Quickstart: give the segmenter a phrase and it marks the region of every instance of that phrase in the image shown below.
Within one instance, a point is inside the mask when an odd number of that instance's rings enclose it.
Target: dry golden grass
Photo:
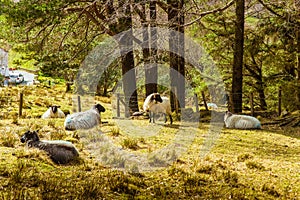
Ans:
[[[102,121],[108,122],[100,127],[84,132],[76,131],[72,132],[63,130],[63,119],[56,119],[44,120],[40,119],[48,104],[55,104],[62,105],[62,109],[72,111],[71,94],[63,94],[64,87],[57,85],[53,88],[34,87],[30,88],[10,88],[11,92],[17,93],[22,89],[24,93],[25,104],[23,117],[17,119],[16,124],[10,112],[6,118],[1,115],[0,126],[0,199],[165,199],[299,199],[300,193],[300,142],[297,128],[280,129],[266,126],[263,130],[239,130],[223,129],[216,140],[215,144],[205,156],[201,156],[203,142],[207,137],[209,123],[201,123],[198,128],[184,127],[187,138],[192,130],[196,136],[183,154],[172,163],[162,168],[164,159],[168,159],[174,156],[171,144],[169,151],[157,153],[161,149],[172,143],[177,134],[181,124],[176,121],[173,126],[165,125],[161,123],[149,125],[148,120],[131,120],[113,119],[111,105],[107,99],[103,103],[101,98],[96,98],[108,109],[102,116]],[[34,149],[29,149],[19,141],[20,136],[28,129],[38,130],[41,138],[50,140],[59,139],[72,141],[79,151],[81,160],[65,166],[55,165],[44,152]],[[133,160],[141,155],[149,155],[147,162],[159,167],[154,171],[144,172],[136,170],[141,166],[136,166],[126,160],[122,155],[117,155],[118,149],[130,155]],[[127,166],[126,171],[117,170],[108,165],[109,162]],[[6,107],[0,109],[18,112],[18,104],[13,103]],[[110,141],[106,147],[100,148],[100,142],[105,143],[106,139]],[[107,163],[102,162],[107,151],[111,157],[106,157]],[[115,146],[117,150],[110,152],[110,146]]]

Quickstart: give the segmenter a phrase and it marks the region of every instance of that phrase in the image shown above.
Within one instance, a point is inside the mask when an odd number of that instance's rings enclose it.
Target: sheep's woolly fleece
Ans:
[[[65,118],[64,126],[66,130],[73,130],[84,129],[88,129],[92,128],[96,126],[100,123],[101,119],[100,118],[100,114],[101,112],[105,112],[105,108],[101,105],[100,104],[96,104],[90,109],[86,111],[82,112],[74,113],[70,115],[67,115],[66,120]]]
[[[233,114],[227,111],[226,112],[224,117],[224,121],[227,128],[247,129],[261,129],[261,125],[260,121],[256,118],[251,116],[243,115],[239,115]]]
[[[73,160],[77,157],[79,156],[79,154],[75,146],[71,143],[67,141],[59,140],[47,141],[49,140],[40,140],[38,135],[38,131],[26,131],[21,138],[21,142],[24,143],[26,142],[28,147],[34,147],[44,151],[48,154],[52,161],[56,163],[57,164],[66,164]]]

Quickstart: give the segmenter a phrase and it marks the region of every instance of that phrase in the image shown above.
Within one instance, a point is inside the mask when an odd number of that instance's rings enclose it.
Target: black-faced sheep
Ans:
[[[66,130],[73,130],[84,129],[88,129],[92,128],[96,126],[101,122],[100,118],[100,114],[101,112],[105,112],[105,108],[101,105],[100,104],[96,104],[90,109],[86,111],[82,112],[75,113],[68,115],[67,116],[64,123],[64,126]]]
[[[29,147],[34,147],[44,151],[48,154],[52,161],[58,164],[66,164],[73,160],[79,156],[79,154],[76,148],[71,142],[60,140],[55,140],[51,141],[45,140],[40,140],[38,135],[38,131],[26,131],[21,138],[21,142],[23,143],[27,143],[28,148]]]
[[[154,124],[154,115],[158,113],[163,113],[165,117],[165,122],[167,122],[166,114],[167,115],[168,115],[170,119],[170,124],[172,124],[173,120],[171,114],[171,107],[169,98],[165,97],[161,97],[159,93],[154,93],[147,96],[147,97],[144,102],[143,106],[143,110],[146,112],[149,112],[150,122],[152,121]]]
[[[53,105],[51,106],[50,106],[46,112],[41,116],[42,119],[55,118],[64,118],[65,116],[64,112],[60,109],[60,106]]]
[[[232,114],[231,112],[227,111],[226,112],[224,118],[225,126],[228,128],[245,129],[261,129],[261,125],[260,121],[256,118],[251,116],[243,115]]]

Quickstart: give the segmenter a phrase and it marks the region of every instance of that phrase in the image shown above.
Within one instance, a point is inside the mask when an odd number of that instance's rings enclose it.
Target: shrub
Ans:
[[[122,145],[123,148],[126,148],[136,150],[139,148],[137,140],[132,139],[128,138],[123,140],[121,145]]]

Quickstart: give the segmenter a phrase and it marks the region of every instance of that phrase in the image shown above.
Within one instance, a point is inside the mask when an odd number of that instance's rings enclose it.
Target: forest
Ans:
[[[7,61],[3,62],[6,58],[0,54],[1,66],[27,72],[36,77],[31,85],[26,81],[5,87],[6,74],[0,74],[0,186],[2,199],[278,199],[299,199],[300,162],[300,0],[149,0],[0,0],[0,49],[8,55]],[[42,140],[68,141],[77,147],[79,158],[67,165],[54,163],[47,152],[23,144],[20,140],[26,134],[36,130]],[[65,128],[69,116],[88,110],[95,104],[101,104],[105,109],[98,111],[100,125],[87,130],[69,130]],[[163,108],[167,123],[160,117],[156,117],[156,123],[150,123],[144,104],[145,98],[154,93],[158,93],[169,98],[171,113]],[[226,125],[227,110],[232,115],[244,115],[259,122],[259,129],[242,129]],[[57,104],[64,114],[62,118],[42,119],[43,112]]]

